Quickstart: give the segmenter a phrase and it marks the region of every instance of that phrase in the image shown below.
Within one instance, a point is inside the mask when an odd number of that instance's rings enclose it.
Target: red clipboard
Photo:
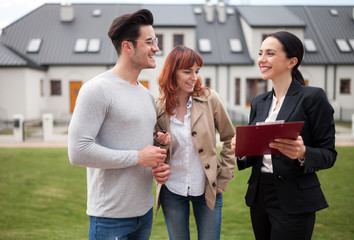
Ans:
[[[236,126],[236,151],[235,155],[240,157],[245,156],[252,156],[268,154],[281,154],[278,150],[269,147],[269,143],[273,141],[277,138],[281,138],[296,139],[300,133],[304,124],[304,121],[300,121],[296,122],[292,122],[278,123],[262,125],[258,125]]]

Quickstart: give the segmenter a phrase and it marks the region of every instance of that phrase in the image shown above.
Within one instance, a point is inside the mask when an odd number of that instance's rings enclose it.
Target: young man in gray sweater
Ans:
[[[87,212],[90,222],[89,239],[140,239],[149,239],[152,225],[152,209],[154,200],[152,192],[153,180],[152,168],[154,168],[154,178],[161,183],[165,183],[169,175],[169,166],[163,163],[166,156],[166,150],[153,146],[153,130],[156,122],[155,101],[150,92],[137,81],[139,75],[142,69],[156,67],[155,60],[155,53],[159,50],[156,37],[153,28],[153,17],[150,11],[143,9],[131,14],[122,15],[114,20],[108,33],[119,57],[115,66],[111,69],[95,77],[83,85],[79,93],[69,128],[68,152],[70,161],[73,165],[87,167]],[[164,138],[163,133],[159,133],[159,137]]]

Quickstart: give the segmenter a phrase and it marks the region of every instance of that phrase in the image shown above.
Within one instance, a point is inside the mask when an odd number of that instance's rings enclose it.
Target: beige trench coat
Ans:
[[[214,90],[210,90],[210,94],[206,90],[206,96],[193,96],[193,100],[191,112],[191,133],[195,149],[199,155],[206,176],[205,195],[207,206],[213,211],[216,199],[216,190],[218,186],[221,190],[226,191],[230,181],[234,178],[234,170],[236,162],[235,154],[231,149],[231,140],[235,134],[235,130],[220,97]],[[157,123],[155,127],[155,133],[162,130],[170,132],[170,118],[165,112],[161,101],[157,101],[156,105],[157,117]],[[223,144],[220,153],[220,160],[216,148],[216,129],[220,135],[220,140]],[[156,194],[156,214],[160,206],[159,196],[162,185],[157,183]],[[167,157],[165,162],[169,163],[173,149],[171,143],[168,147]]]

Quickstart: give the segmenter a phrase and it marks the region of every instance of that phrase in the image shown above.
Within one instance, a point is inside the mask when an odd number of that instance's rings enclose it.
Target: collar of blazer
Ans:
[[[296,80],[294,78],[288,90],[285,98],[277,117],[277,120],[282,120],[287,121],[291,115],[299,101],[299,100],[302,96],[301,91],[301,84]],[[267,118],[273,97],[274,93],[274,88],[273,90],[269,92],[267,96],[264,100],[259,102],[257,105],[257,117],[256,121],[263,121]]]

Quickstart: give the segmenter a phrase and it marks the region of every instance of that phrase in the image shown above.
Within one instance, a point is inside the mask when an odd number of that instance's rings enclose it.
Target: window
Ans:
[[[92,16],[96,17],[100,17],[102,13],[101,9],[94,9],[92,12]]]
[[[313,41],[312,39],[304,39],[304,43],[306,51],[309,52],[317,52],[317,50],[316,46]]]
[[[178,45],[184,45],[184,35],[182,34],[174,34],[173,39],[173,45],[174,47]]]
[[[80,38],[76,40],[74,50],[77,53],[82,53],[87,52],[92,53],[96,53],[100,51],[101,44],[101,40],[97,38],[88,39],[82,38]]]
[[[343,94],[350,94],[351,90],[350,92],[350,81],[351,83],[350,79],[341,79],[340,82],[340,93]]]
[[[231,7],[227,7],[229,8],[226,8],[226,13],[229,15],[233,15],[235,13],[235,9]]]
[[[38,53],[42,42],[42,39],[38,38],[34,38],[36,39],[31,39],[29,43],[27,48],[27,52],[32,53]]]
[[[90,39],[88,45],[88,52],[99,52],[100,50],[100,39]]]
[[[205,87],[206,87],[210,88],[211,84],[211,79],[209,78],[205,78]]]
[[[156,36],[158,39],[158,43],[159,51],[157,52],[156,53],[157,56],[162,56],[163,54],[163,35],[161,34],[156,34]]]
[[[202,8],[198,7],[197,7],[193,9],[193,12],[198,15],[202,14],[203,12]]]
[[[240,80],[241,79],[237,78],[235,80],[235,105],[240,105],[240,95],[241,91],[240,86]]]
[[[40,81],[40,96],[43,97],[44,95],[44,81],[42,78]]]
[[[202,52],[211,52],[211,43],[209,39],[199,39],[199,50]]]
[[[246,105],[249,106],[250,106],[252,99],[256,96],[267,91],[267,80],[257,79],[247,79],[247,84],[246,101]]]
[[[242,47],[240,39],[231,39],[229,40],[230,46],[230,48],[232,52],[242,52]]]
[[[350,52],[350,48],[346,40],[344,39],[337,39],[335,40],[337,45],[341,52]]]
[[[338,10],[333,8],[331,9],[330,10],[330,14],[333,16],[338,16]]]
[[[60,96],[61,94],[61,81],[59,80],[51,80],[50,83],[51,96]]]
[[[75,44],[75,48],[74,51],[77,52],[86,52],[88,40],[87,39],[79,38],[81,39],[77,39]]]

